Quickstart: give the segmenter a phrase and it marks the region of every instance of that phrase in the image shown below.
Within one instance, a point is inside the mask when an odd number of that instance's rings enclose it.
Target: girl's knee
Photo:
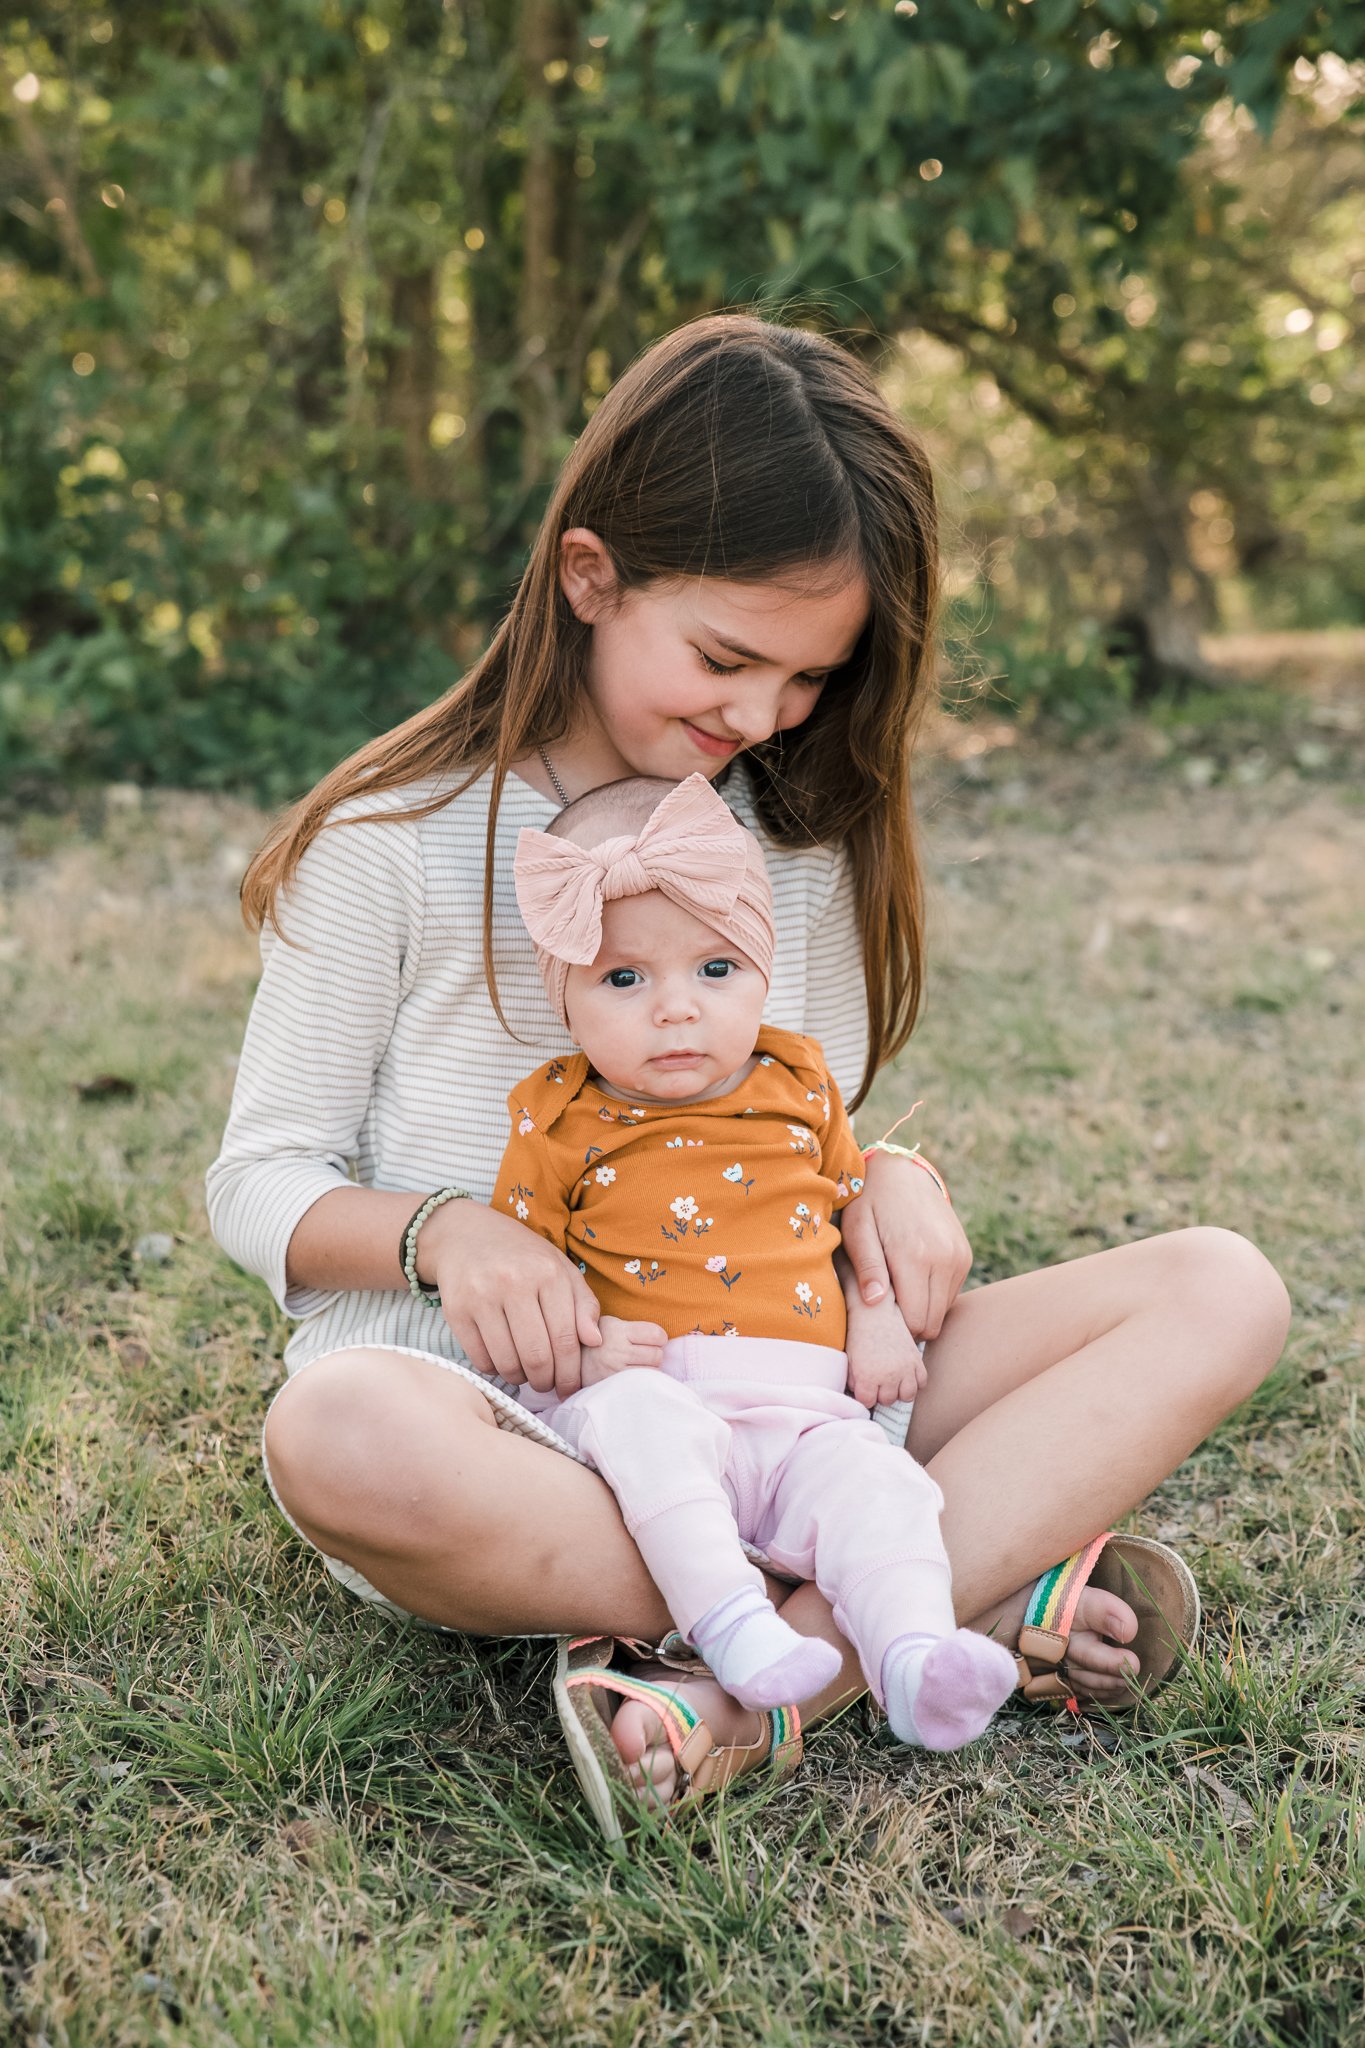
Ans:
[[[1219,1328],[1234,1340],[1235,1366],[1246,1381],[1245,1392],[1258,1385],[1282,1354],[1293,1308],[1288,1292],[1276,1269],[1256,1246],[1236,1231],[1205,1225],[1176,1233],[1168,1241],[1174,1270],[1193,1310],[1213,1316]]]
[[[414,1455],[436,1435],[449,1436],[465,1421],[495,1427],[491,1409],[475,1387],[435,1365],[401,1356],[356,1350],[320,1360],[299,1373],[280,1390],[265,1420],[264,1443],[272,1481],[291,1514],[312,1534],[353,1532],[367,1505],[388,1499],[406,1471],[410,1477]]]

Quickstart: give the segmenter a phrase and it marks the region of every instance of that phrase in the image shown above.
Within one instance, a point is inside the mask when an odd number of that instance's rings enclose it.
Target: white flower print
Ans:
[[[814,1320],[822,1311],[822,1296],[814,1294],[810,1284],[805,1282],[799,1282],[794,1286],[797,1299],[793,1304],[793,1310],[796,1314]]]
[[[517,1128],[520,1135],[527,1135],[533,1133],[535,1128],[534,1122],[528,1113],[523,1110],[520,1117]]]
[[[711,1273],[721,1273],[726,1265],[726,1255],[720,1254],[715,1254],[705,1260],[705,1270]]]
[[[740,1182],[743,1178],[743,1163],[737,1162],[721,1170],[722,1177],[731,1182]]]
[[[666,1149],[682,1149],[684,1141],[682,1137],[679,1136],[666,1141]]]
[[[773,1056],[760,1056],[758,1063],[760,1066],[769,1067],[774,1064]]]
[[[615,1168],[607,1166],[601,1166],[596,1169],[594,1177],[599,1184],[606,1186],[612,1184],[617,1177]]]
[[[519,1220],[526,1220],[529,1215],[529,1210],[527,1205],[524,1201],[518,1200],[515,1207],[515,1214]]]
[[[817,1149],[815,1138],[807,1126],[789,1123],[787,1127],[791,1135],[790,1149],[803,1156],[813,1156]]]
[[[672,1242],[681,1242],[691,1235],[699,1237],[712,1227],[715,1218],[700,1216],[697,1199],[689,1195],[677,1197],[669,1204],[675,1227],[671,1228],[666,1222],[660,1225],[662,1234]]]
[[[803,1203],[796,1204],[796,1213],[798,1217],[804,1218],[808,1218],[810,1214],[809,1206]]]
[[[632,1276],[638,1275],[641,1270],[641,1261],[637,1258],[624,1263],[624,1269],[625,1273]]]
[[[795,1287],[795,1291],[798,1298],[803,1304],[808,1304],[812,1297],[812,1290],[809,1284],[804,1282],[798,1282]]]

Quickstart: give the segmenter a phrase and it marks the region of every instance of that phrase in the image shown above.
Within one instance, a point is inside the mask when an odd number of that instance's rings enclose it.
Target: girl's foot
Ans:
[[[1137,1677],[1141,1666],[1137,1654],[1121,1647],[1136,1635],[1138,1624],[1133,1609],[1117,1596],[1089,1586],[1081,1593],[1068,1647],[1065,1667],[1079,1700],[1102,1706],[1123,1706],[1134,1697],[1128,1677]],[[1016,1640],[1028,1594],[1021,1594],[1012,1629],[1004,1624],[996,1632],[1000,1641],[1010,1643]]]
[[[657,1713],[642,1702],[624,1699],[612,1719],[611,1734],[637,1792],[667,1808],[679,1793],[679,1770]],[[711,1676],[675,1674],[665,1679],[656,1663],[631,1667],[632,1674],[657,1683],[666,1682],[707,1724],[718,1746],[745,1745],[759,1741],[766,1717],[737,1703]]]

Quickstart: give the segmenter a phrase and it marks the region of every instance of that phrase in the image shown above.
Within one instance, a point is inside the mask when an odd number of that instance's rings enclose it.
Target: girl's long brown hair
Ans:
[[[908,1041],[923,985],[923,893],[908,774],[911,744],[930,691],[938,570],[935,494],[927,458],[915,435],[892,413],[867,369],[831,340],[741,315],[694,320],[649,348],[603,399],[564,465],[514,600],[483,658],[445,696],[342,762],[278,823],[248,868],[241,899],[253,929],[276,916],[277,899],[336,804],[456,771],[456,784],[396,815],[418,818],[437,810],[487,769],[492,771],[484,893],[484,965],[497,1004],[491,933],[493,831],[511,764],[569,733],[587,681],[591,628],[576,618],[559,586],[560,536],[571,527],[588,527],[605,543],[624,591],[662,579],[710,575],[739,581],[788,580],[809,590],[859,571],[870,587],[870,620],[848,665],[829,679],[807,720],[747,754],[763,825],[777,843],[846,842],[852,862],[867,984],[871,1044],[859,1101],[879,1067]]]

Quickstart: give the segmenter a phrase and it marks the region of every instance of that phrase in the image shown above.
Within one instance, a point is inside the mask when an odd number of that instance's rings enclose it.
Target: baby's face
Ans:
[[[768,985],[752,961],[695,916],[656,891],[604,904],[602,945],[592,966],[570,968],[566,985],[566,1004],[572,1033],[599,1075],[625,1097],[655,1102],[686,1101],[722,1095],[735,1083],[755,1047]]]

